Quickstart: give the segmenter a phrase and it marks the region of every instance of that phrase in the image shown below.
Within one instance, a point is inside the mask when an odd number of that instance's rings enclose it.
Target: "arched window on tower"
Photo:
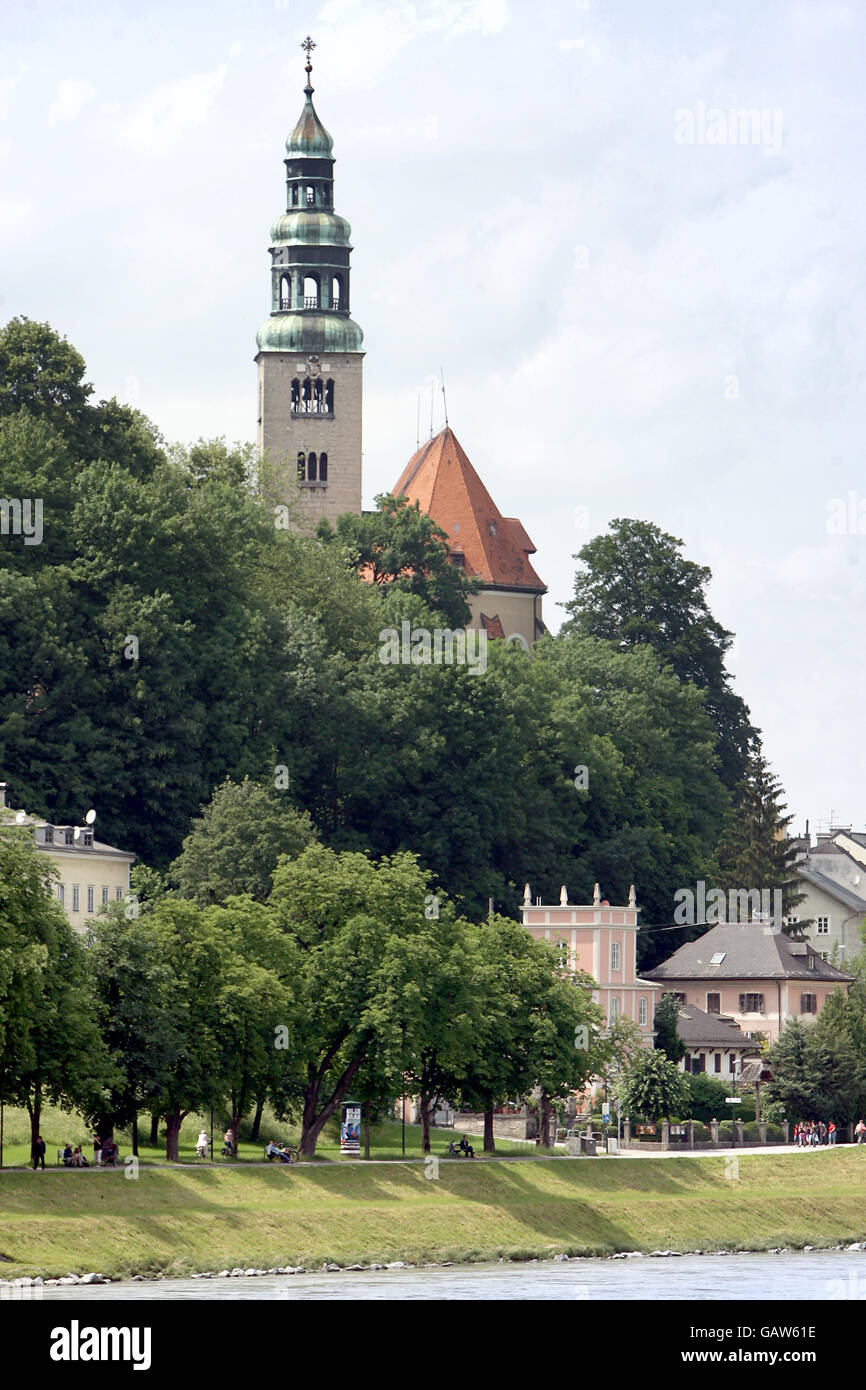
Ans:
[[[305,190],[306,200],[306,204],[309,206],[315,206],[315,187],[312,185],[307,185]]]
[[[326,384],[325,391],[325,408],[327,414],[334,414],[334,383],[333,379],[329,379]]]
[[[323,383],[319,376],[314,380],[313,387],[313,409],[314,413],[322,414],[324,409],[323,396],[324,392]]]
[[[339,276],[332,277],[331,296],[331,304],[333,309],[338,310],[342,307],[342,282]]]
[[[291,277],[287,273],[280,276],[280,309],[285,310],[291,308]]]
[[[317,480],[317,460],[315,452],[311,452],[308,456],[307,465],[307,480],[312,482]]]
[[[302,401],[301,408],[304,413],[310,413],[311,409],[311,395],[312,389],[310,377],[304,379],[302,390]]]
[[[303,451],[298,451],[297,458],[297,467],[298,481],[301,482],[305,481],[306,475],[306,470],[305,455]]]
[[[300,395],[300,384],[299,379],[294,378],[291,383],[291,408],[293,413],[299,413],[301,404]]]
[[[298,206],[299,198],[299,192],[298,187],[296,184],[291,187],[291,206]]]
[[[319,283],[317,277],[313,276],[306,276],[304,279],[304,308],[319,308]]]
[[[323,207],[329,207],[331,202],[330,187],[328,183],[324,183],[321,188],[321,202]]]
[[[319,480],[326,483],[328,475],[328,457],[326,452],[324,452],[319,455]]]

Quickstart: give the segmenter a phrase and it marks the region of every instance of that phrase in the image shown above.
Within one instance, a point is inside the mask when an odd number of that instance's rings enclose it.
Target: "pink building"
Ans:
[[[628,1018],[638,1026],[648,1047],[652,1047],[654,1010],[662,986],[636,975],[636,950],[638,926],[635,890],[631,887],[627,906],[612,906],[601,898],[599,886],[595,885],[593,903],[588,905],[568,904],[566,887],[561,888],[559,905],[533,904],[527,883],[522,908],[522,922],[531,935],[560,949],[563,967],[590,975],[597,984],[591,996],[602,1008],[609,1024],[619,1017]]]

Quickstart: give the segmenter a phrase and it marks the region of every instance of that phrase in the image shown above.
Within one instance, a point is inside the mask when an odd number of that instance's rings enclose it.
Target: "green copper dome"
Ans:
[[[286,150],[289,158],[303,158],[332,159],[333,141],[331,136],[320,121],[312,102],[312,89],[309,85],[305,88],[306,96],[305,106],[297,123],[286,142]]]
[[[262,326],[257,335],[258,350],[262,352],[290,352],[347,353],[361,351],[363,336],[362,329],[349,318],[339,314],[280,312],[273,314]]]
[[[272,226],[270,236],[273,245],[316,245],[350,247],[349,239],[351,232],[350,225],[346,219],[333,212],[313,209],[291,209],[278,217]]]

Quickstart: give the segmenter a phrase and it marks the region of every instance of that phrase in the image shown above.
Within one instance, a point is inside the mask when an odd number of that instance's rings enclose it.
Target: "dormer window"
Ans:
[[[49,844],[54,844],[54,829],[51,825],[44,828],[44,843]]]
[[[89,829],[85,829],[83,832],[83,843],[85,847],[93,847],[93,831]]]
[[[74,844],[74,828],[69,827],[64,830],[64,841],[65,845],[70,846]]]

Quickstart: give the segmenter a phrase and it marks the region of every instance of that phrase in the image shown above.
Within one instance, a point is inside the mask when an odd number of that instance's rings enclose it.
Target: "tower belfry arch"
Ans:
[[[343,512],[361,513],[363,332],[351,317],[350,223],[334,211],[334,142],[315,111],[311,81],[313,41],[309,36],[300,44],[306,55],[303,112],[286,141],[286,209],[271,227],[271,312],[257,334],[258,402],[257,448],[281,483],[286,501],[300,493],[304,528],[312,530],[322,516],[332,521]]]

